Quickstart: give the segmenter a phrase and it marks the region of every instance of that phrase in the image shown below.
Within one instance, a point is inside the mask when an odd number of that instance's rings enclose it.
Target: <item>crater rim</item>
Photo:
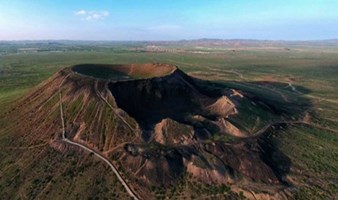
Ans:
[[[107,80],[115,82],[121,81],[132,80],[147,79],[163,77],[167,76],[174,73],[178,68],[176,65],[163,63],[133,63],[131,64],[79,64],[71,66],[71,71],[77,74],[95,79]]]

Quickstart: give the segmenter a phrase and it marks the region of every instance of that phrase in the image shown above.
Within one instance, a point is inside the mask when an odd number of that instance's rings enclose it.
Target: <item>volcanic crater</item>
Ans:
[[[286,175],[290,169],[290,160],[271,142],[273,133],[278,128],[285,128],[283,122],[291,112],[303,114],[294,108],[290,108],[291,103],[278,99],[273,101],[243,90],[228,87],[189,76],[174,65],[154,63],[155,64],[83,64],[65,68],[40,85],[19,103],[16,109],[21,109],[20,116],[15,116],[20,122],[23,135],[35,134],[38,139],[50,140],[50,146],[61,152],[74,147],[62,141],[60,112],[59,105],[63,105],[65,136],[70,140],[86,146],[99,153],[123,170],[123,174],[138,192],[140,197],[149,198],[151,187],[170,185],[174,184],[187,174],[205,183],[224,184],[235,185],[239,182],[253,182],[287,187],[289,184]],[[263,113],[260,117],[257,113]],[[264,121],[262,116],[268,119]]]

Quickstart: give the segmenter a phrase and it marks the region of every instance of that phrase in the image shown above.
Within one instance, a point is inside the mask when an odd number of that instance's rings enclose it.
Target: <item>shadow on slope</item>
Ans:
[[[172,182],[187,170],[191,173],[198,171],[198,176],[208,182],[223,180],[220,176],[226,176],[231,179],[235,179],[241,176],[254,181],[272,184],[288,184],[284,177],[289,173],[291,163],[289,158],[279,151],[277,142],[272,139],[272,135],[278,133],[279,129],[288,127],[290,121],[300,120],[311,107],[310,101],[296,93],[280,91],[280,83],[269,82],[270,90],[252,82],[225,82],[219,83],[192,78],[179,71],[168,76],[161,78],[127,82],[110,83],[109,88],[116,101],[117,105],[137,121],[142,131],[144,141],[149,144],[131,144],[125,148],[131,155],[128,162],[129,166],[134,165],[132,170],[145,175],[153,182],[164,184]],[[182,142],[168,144],[164,143],[159,144],[157,140],[153,139],[157,125],[167,119],[174,121],[185,127],[192,127],[193,138]],[[255,121],[257,117],[262,119],[262,127],[254,133],[245,137],[238,137],[222,133],[217,123],[222,119],[235,124],[250,124],[246,121]],[[223,96],[227,96],[236,106],[238,113],[233,113],[224,117],[205,108],[214,103]],[[149,168],[145,167],[141,170],[136,169],[135,160],[142,163],[146,160],[150,161]],[[187,168],[185,160],[194,164],[193,169]],[[203,119],[203,123],[193,117],[198,116]],[[206,171],[210,174],[207,176],[201,175]],[[244,127],[238,126],[240,128],[251,129],[254,127]],[[176,135],[176,131],[168,134]]]

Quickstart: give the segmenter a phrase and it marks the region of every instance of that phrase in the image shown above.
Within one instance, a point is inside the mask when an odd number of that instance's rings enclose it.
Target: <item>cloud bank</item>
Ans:
[[[102,20],[109,16],[109,12],[107,11],[93,11],[81,10],[77,10],[79,11],[75,11],[74,14],[79,17],[83,20],[90,21],[95,21]]]

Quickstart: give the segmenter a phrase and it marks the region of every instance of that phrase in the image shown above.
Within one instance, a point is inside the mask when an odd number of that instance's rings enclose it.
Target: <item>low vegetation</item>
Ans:
[[[294,199],[335,199],[338,195],[338,159],[338,94],[337,90],[338,80],[338,45],[332,41],[328,43],[276,43],[268,48],[263,45],[234,46],[230,44],[221,44],[216,47],[211,45],[206,41],[203,48],[196,49],[195,43],[178,43],[166,44],[158,43],[159,48],[155,51],[147,48],[148,43],[126,43],[90,44],[65,42],[55,43],[0,43],[0,188],[0,194],[4,199],[19,198],[23,199],[46,198],[62,199],[66,198],[75,199],[79,198],[122,199],[130,198],[123,187],[108,167],[103,163],[78,149],[56,150],[50,147],[51,138],[43,137],[37,139],[33,134],[18,135],[10,130],[21,124],[14,124],[8,113],[15,107],[15,103],[32,92],[33,88],[43,81],[47,81],[54,73],[67,66],[84,63],[168,63],[177,65],[185,72],[194,77],[210,81],[217,87],[231,87],[249,94],[255,94],[274,102],[289,101],[294,113],[283,113],[284,120],[302,121],[306,123],[293,124],[275,131],[270,140],[291,162],[290,169],[285,178],[289,185],[282,194]],[[231,183],[210,184],[197,179],[190,174],[183,174],[176,185],[170,185],[165,188],[156,186],[148,188],[152,195],[159,199],[217,199],[226,198],[231,199],[252,198],[252,192],[258,199],[263,194],[276,194],[276,189],[263,184]],[[265,115],[266,111],[259,106],[255,106],[249,100],[237,111],[242,112],[250,107],[252,114],[238,115],[243,118],[234,118],[232,122],[253,135],[267,123],[280,117],[281,115]],[[67,117],[75,117],[74,112],[81,109],[82,103],[75,100],[71,107],[65,107]],[[233,137],[216,135],[205,141],[210,144],[217,142],[234,142]],[[96,103],[90,101],[83,119],[88,121],[95,115]],[[112,118],[111,123],[116,123],[117,119],[110,117],[109,106],[102,106],[103,118]],[[300,118],[297,109],[306,105],[306,111]],[[60,113],[56,110],[47,116],[51,119],[58,117]],[[50,98],[47,104],[57,104],[58,97]],[[120,151],[108,156],[116,160],[120,157]],[[22,51],[22,47],[39,49],[35,51]],[[196,160],[197,165],[206,167],[203,160]],[[101,141],[105,141],[104,137],[113,137],[102,133]],[[82,134],[87,138],[91,138],[91,132]],[[187,131],[184,126],[176,129]],[[125,169],[124,175],[132,172]],[[105,144],[98,148],[104,150]],[[108,125],[101,125],[105,129]],[[136,186],[136,190],[142,191]],[[124,167],[118,163],[120,168]]]

